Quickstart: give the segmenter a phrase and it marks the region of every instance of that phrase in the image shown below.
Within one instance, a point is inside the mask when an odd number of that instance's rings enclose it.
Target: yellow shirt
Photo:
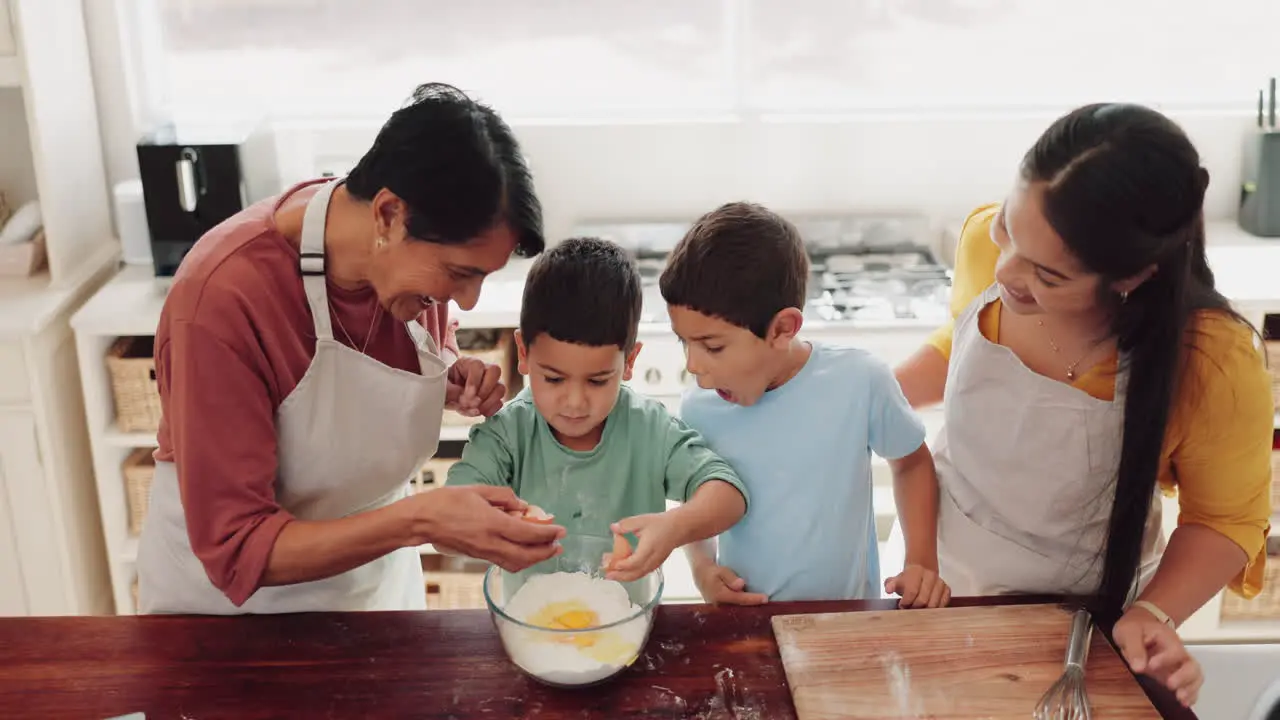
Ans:
[[[1188,358],[1182,389],[1171,411],[1158,479],[1163,491],[1179,497],[1178,525],[1199,524],[1213,529],[1237,543],[1251,560],[1229,586],[1244,597],[1254,597],[1260,592],[1265,566],[1265,546],[1270,527],[1271,444],[1274,418],[1270,376],[1249,328],[1220,313],[1204,312],[1197,318],[1195,349]],[[951,304],[953,320],[933,333],[928,342],[950,359],[955,318],[993,282],[999,250],[990,237],[990,225],[999,207],[998,203],[977,208],[965,221],[957,248]],[[1113,356],[1077,379],[1073,385],[1097,399],[1112,401],[1117,358]],[[992,342],[999,341],[999,299],[979,314],[979,331]]]

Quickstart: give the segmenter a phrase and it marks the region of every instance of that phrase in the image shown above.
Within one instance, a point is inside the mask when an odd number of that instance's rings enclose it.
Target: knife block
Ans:
[[[1280,131],[1254,131],[1246,138],[1243,156],[1243,173],[1238,221],[1241,228],[1254,235],[1262,237],[1280,237]]]

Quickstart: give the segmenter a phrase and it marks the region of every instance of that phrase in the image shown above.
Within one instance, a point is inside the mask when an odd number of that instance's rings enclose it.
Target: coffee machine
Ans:
[[[258,127],[196,129],[180,129],[171,123],[152,130],[136,144],[147,226],[149,230],[152,260],[157,279],[172,278],[183,258],[201,236],[257,199],[248,189],[247,172],[270,163],[275,154],[268,151],[269,139]],[[261,182],[265,179],[259,171],[255,180]]]

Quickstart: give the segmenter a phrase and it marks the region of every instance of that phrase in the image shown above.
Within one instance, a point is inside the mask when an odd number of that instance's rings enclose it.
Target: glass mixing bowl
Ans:
[[[518,572],[507,572],[493,565],[486,572],[483,585],[486,603],[508,658],[523,672],[539,682],[558,687],[584,687],[602,682],[625,670],[638,658],[648,640],[656,607],[661,599],[664,583],[661,567],[633,582],[605,581],[602,561],[604,554],[613,551],[613,538],[572,534],[561,540],[563,554]]]

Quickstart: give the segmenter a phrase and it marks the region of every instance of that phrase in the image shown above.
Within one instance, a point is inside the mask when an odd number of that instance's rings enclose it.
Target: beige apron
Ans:
[[[428,333],[414,322],[405,325],[418,347],[421,375],[393,368],[334,340],[324,272],[324,232],[327,209],[336,181],[325,184],[309,202],[304,215],[300,266],[317,338],[314,359],[302,379],[281,404],[276,415],[279,467],[275,490],[279,505],[300,520],[334,519],[385,506],[408,495],[408,478],[437,448],[446,391],[447,368]],[[242,607],[236,607],[212,584],[190,545],[175,465],[161,461],[157,465],[138,553],[139,599],[141,613],[225,614],[357,610],[425,610],[425,590],[417,548],[402,548],[355,569],[326,579],[286,586],[260,588]]]
[[[994,284],[957,318],[944,398],[944,425],[935,442],[934,454],[939,480],[938,549],[941,575],[957,597],[1014,593],[1090,594],[1097,589],[1122,439],[1125,375],[1117,376],[1115,402],[1099,400],[1078,389],[1030,371],[1009,349],[987,340],[979,330],[979,312],[999,296]],[[1157,490],[1146,525],[1137,584],[1142,588],[1153,574],[1164,546],[1159,494]]]

